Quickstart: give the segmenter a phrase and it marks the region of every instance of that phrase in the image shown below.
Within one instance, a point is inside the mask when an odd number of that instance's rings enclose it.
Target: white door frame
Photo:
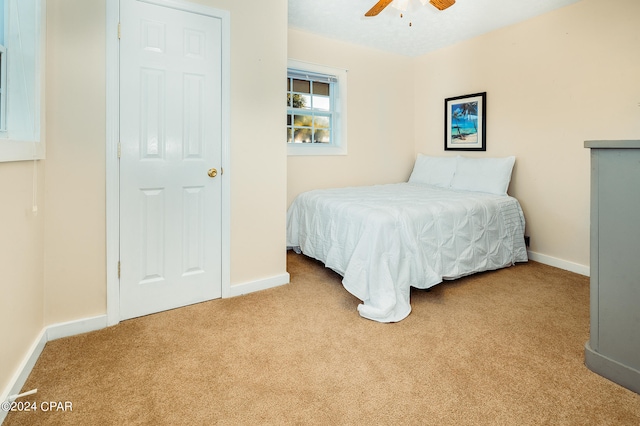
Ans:
[[[118,269],[120,240],[119,195],[119,161],[118,156],[119,134],[119,44],[118,39],[120,15],[119,0],[107,0],[106,5],[106,215],[106,274],[107,296],[107,325],[114,325],[120,322],[120,295]],[[162,6],[166,6],[185,11],[213,16],[221,19],[222,39],[222,103],[222,155],[221,212],[221,273],[222,297],[230,297],[230,179],[231,175],[230,158],[230,12],[196,4],[181,0],[140,0],[145,2]]]

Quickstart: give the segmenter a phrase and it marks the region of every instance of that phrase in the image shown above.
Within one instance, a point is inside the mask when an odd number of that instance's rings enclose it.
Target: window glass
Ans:
[[[294,121],[293,125],[297,127],[303,126],[306,127],[311,127],[312,123],[312,118],[311,116],[303,115],[295,115],[294,117]]]
[[[0,161],[18,161],[44,158],[45,149],[41,126],[44,103],[41,98],[44,79],[45,37],[46,0],[20,0],[4,1],[0,0],[0,8],[3,12],[0,16],[0,78]]]
[[[289,155],[346,155],[346,71],[318,65],[289,60],[287,79],[287,142]]]
[[[329,119],[329,117],[325,117],[317,116],[314,119],[314,128],[322,128],[326,129],[330,128]]]
[[[330,85],[327,83],[315,82],[313,86],[313,93],[318,95],[322,95],[329,96],[330,92],[329,87],[330,89]]]
[[[294,92],[307,93],[311,93],[310,86],[311,82],[309,81],[302,80],[296,79],[292,79],[293,81],[293,90]]]
[[[309,76],[304,79],[288,76],[288,84],[289,90],[287,96],[287,104],[289,111],[287,118],[288,130],[293,131],[294,137],[288,139],[288,143],[331,143],[331,83],[318,81],[320,79],[331,80],[331,76]],[[293,114],[293,121],[290,119]]]
[[[292,142],[299,143],[311,143],[311,140],[312,130],[307,128],[296,128],[294,131],[294,141]]]
[[[314,96],[313,99],[313,108],[316,109],[325,111],[329,111],[330,109],[330,99],[329,97],[319,96]]]
[[[317,143],[328,143],[330,142],[329,137],[329,132],[326,130],[315,130],[314,135],[314,141]]]

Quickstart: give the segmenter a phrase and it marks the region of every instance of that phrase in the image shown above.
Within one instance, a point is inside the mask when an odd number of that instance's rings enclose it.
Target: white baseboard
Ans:
[[[7,401],[10,395],[17,395],[21,390],[45,346],[47,342],[47,334],[46,329],[43,329],[36,338],[30,348],[25,357],[11,379],[8,385],[0,396],[0,402]],[[0,423],[1,425],[9,412],[0,409]]]
[[[530,260],[535,261],[551,266],[555,267],[586,276],[590,276],[590,268],[588,265],[584,265],[571,262],[561,259],[538,253],[531,251],[527,251],[528,256]]]
[[[258,280],[240,284],[232,285],[229,288],[227,294],[223,294],[223,297],[233,297],[271,288],[290,283],[290,277],[289,273],[285,273],[276,276]]]
[[[29,350],[5,389],[0,396],[0,402],[7,401],[10,395],[14,395],[19,394],[43,350],[47,342],[58,339],[101,329],[107,326],[107,315],[101,315],[93,317],[51,325],[42,329],[34,341]],[[8,415],[6,411],[0,410],[0,425]]]
[[[80,334],[105,328],[107,327],[107,315],[100,315],[94,317],[86,318],[78,320],[54,324],[47,327],[47,341],[49,341]]]

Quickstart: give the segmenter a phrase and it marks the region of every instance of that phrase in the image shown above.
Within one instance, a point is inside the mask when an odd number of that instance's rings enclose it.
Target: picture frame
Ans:
[[[472,94],[448,98],[445,99],[445,134],[444,149],[449,150],[472,151],[486,151],[486,92]]]

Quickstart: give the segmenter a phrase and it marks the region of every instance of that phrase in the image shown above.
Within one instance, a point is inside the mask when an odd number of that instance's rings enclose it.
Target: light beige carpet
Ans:
[[[342,287],[339,276],[316,261],[290,252],[287,259],[292,284],[240,297],[217,300],[128,321],[100,331],[48,343],[23,389],[39,388],[37,394],[24,399],[30,401],[71,401],[73,412],[9,413],[4,425],[198,425],[221,424],[236,425],[291,424],[312,425],[640,425],[640,396],[588,370],[584,364],[583,346],[589,337],[589,283],[586,277],[533,262],[444,283],[429,291],[411,290],[412,314],[398,324],[381,324],[360,318],[355,308],[359,302]]]

